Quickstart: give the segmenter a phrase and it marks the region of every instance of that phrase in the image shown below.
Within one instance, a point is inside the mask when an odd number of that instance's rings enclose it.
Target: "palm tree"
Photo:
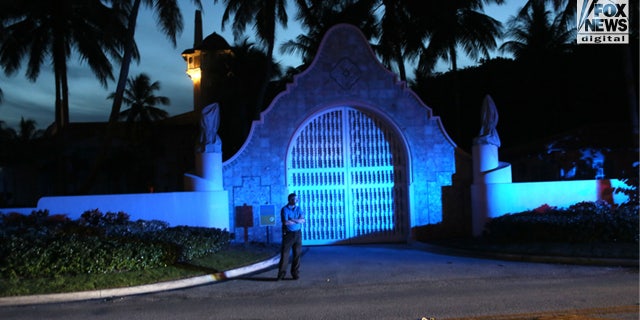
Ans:
[[[500,51],[512,53],[516,61],[516,66],[521,68],[521,74],[529,75],[520,80],[522,86],[528,89],[531,94],[528,100],[539,109],[528,117],[529,121],[537,124],[537,128],[544,132],[556,132],[574,125],[573,119],[563,119],[562,115],[568,107],[559,97],[572,87],[562,75],[568,73],[557,70],[572,70],[567,68],[572,60],[580,59],[579,55],[574,54],[575,24],[570,30],[563,20],[565,16],[562,11],[555,11],[555,5],[546,0],[531,0],[514,16],[507,21],[508,30],[505,34],[506,41],[500,46]],[[548,81],[539,81],[540,77],[548,77]]]
[[[159,104],[170,105],[170,99],[164,96],[156,96],[155,91],[160,90],[160,84],[158,81],[152,82],[147,74],[142,73],[127,80],[127,85],[122,102],[130,107],[120,112],[119,118],[127,122],[126,128],[130,144],[123,150],[131,152],[130,165],[136,170],[131,174],[126,175],[135,178],[132,184],[135,185],[135,181],[144,181],[150,183],[153,179],[155,168],[153,158],[154,142],[153,135],[149,135],[149,126],[154,121],[168,118],[168,112],[155,106]],[[113,99],[116,92],[109,94],[108,99]]]
[[[584,49],[584,46],[573,47],[572,44],[575,38],[575,25],[576,1],[560,0],[529,0],[519,12],[517,16],[512,17],[508,22],[509,30],[505,35],[512,40],[506,42],[500,47],[501,51],[511,52],[516,59],[526,61],[532,72],[544,73],[544,66],[556,61],[558,56],[569,53],[573,49]],[[615,50],[619,50],[617,54],[622,62],[622,74],[627,84],[626,91],[628,98],[629,112],[633,133],[637,138],[638,130],[638,117],[637,83],[634,78],[631,70],[637,69],[633,62],[638,60],[632,58],[632,52],[631,45],[611,47]],[[635,15],[638,11],[636,2],[630,2],[630,40],[637,45],[637,20]],[[554,11],[549,12],[549,5]],[[540,85],[537,81],[532,85]]]
[[[628,5],[629,7],[629,24],[628,28],[629,32],[629,44],[615,47],[620,50],[620,58],[624,62],[623,75],[627,84],[627,93],[629,104],[630,118],[632,122],[633,130],[636,140],[639,132],[638,123],[638,107],[637,74],[634,78],[633,70],[638,70],[637,63],[638,59],[637,55],[638,33],[639,28],[638,25],[638,1],[629,1]],[[560,23],[570,28],[574,28],[575,15],[577,12],[577,1],[571,0],[528,0],[521,11],[524,15],[528,8],[537,2],[552,3],[554,10],[560,10]]]
[[[149,126],[154,121],[165,119],[168,117],[168,112],[157,107],[158,104],[167,105],[171,104],[169,98],[162,96],[156,96],[154,92],[160,89],[160,84],[158,81],[152,82],[147,74],[143,73],[128,79],[126,88],[122,102],[130,107],[120,112],[119,119],[127,123],[126,128],[128,136],[130,140],[138,151],[140,156],[148,157],[150,154],[148,149],[149,145],[143,142],[148,138]],[[113,100],[115,92],[106,97]]]
[[[0,142],[6,142],[17,139],[17,134],[15,130],[7,125],[5,121],[1,120],[0,121]]]
[[[298,15],[296,19],[300,21],[303,28],[308,30],[306,34],[297,35],[296,40],[290,40],[284,43],[280,49],[282,53],[300,53],[304,64],[311,63],[326,32],[333,26],[340,23],[349,23],[359,28],[366,38],[370,40],[379,37],[379,29],[376,18],[374,13],[374,9],[379,0],[364,0],[360,1],[350,0],[345,1],[337,0],[329,1],[297,0]]]
[[[381,0],[383,11],[380,17],[380,38],[378,44],[373,46],[381,61],[391,69],[392,61],[397,67],[401,80],[407,80],[405,62],[415,62],[424,48],[424,44],[428,37],[428,25],[424,23],[423,12],[422,6],[423,6],[422,0],[407,0],[403,1],[387,0]]]
[[[7,75],[13,74],[22,67],[22,61],[27,58],[26,77],[33,82],[38,78],[41,66],[47,59],[51,59],[55,77],[55,123],[58,132],[62,131],[69,122],[69,113],[67,71],[67,60],[74,51],[80,55],[81,60],[86,61],[103,86],[107,85],[107,80],[113,79],[111,63],[108,56],[117,59],[122,45],[121,37],[125,27],[116,12],[98,0],[62,0],[58,1],[38,0],[25,0],[23,1],[3,1],[0,5],[0,18],[2,31],[0,35],[0,63]]]
[[[125,35],[123,39],[125,43],[116,90],[113,97],[113,102],[109,120],[109,129],[119,120],[121,106],[124,98],[124,94],[131,62],[137,57],[137,52],[134,39],[138,16],[141,5],[145,5],[151,8],[155,11],[157,18],[157,22],[161,30],[171,41],[174,46],[176,45],[176,36],[183,30],[183,24],[182,15],[176,0],[111,0],[114,7],[126,15],[127,26]],[[201,4],[200,0],[191,0],[200,10]]]
[[[12,128],[7,125],[5,121],[0,120],[0,144],[3,148],[0,148],[0,164],[5,165],[12,160],[9,160],[14,157],[16,153],[14,150],[15,146],[15,142],[17,135],[16,130]]]
[[[503,4],[504,0],[461,0],[449,1],[429,0],[421,2],[425,7],[424,12],[428,13],[429,17],[421,20],[424,24],[419,30],[426,30],[428,38],[428,45],[420,54],[419,71],[426,73],[430,73],[439,59],[450,62],[452,71],[457,71],[457,59],[459,48],[463,50],[470,58],[475,59],[480,56],[489,57],[489,52],[497,47],[496,41],[501,35],[501,23],[482,12],[485,3]]]
[[[37,122],[32,119],[27,119],[21,118],[19,125],[19,131],[17,134],[17,139],[21,141],[27,141],[39,138],[43,135],[43,130],[37,129]]]
[[[128,79],[131,62],[139,57],[135,41],[135,33],[140,6],[145,5],[153,9],[155,12],[160,30],[167,36],[174,46],[176,45],[176,36],[182,31],[183,27],[182,15],[176,0],[110,0],[114,9],[126,16],[126,31],[121,39],[124,41],[120,70],[115,90],[107,128],[102,148],[86,180],[80,188],[81,192],[87,193],[94,182],[100,169],[105,161],[109,152],[114,127],[120,118],[121,109]],[[199,10],[202,8],[200,0],[192,0]]]
[[[288,20],[286,9],[287,0],[222,0],[226,6],[222,20],[222,29],[229,20],[230,15],[234,15],[233,28],[233,33],[236,40],[242,37],[247,25],[253,23],[257,38],[262,44],[266,46],[266,70],[264,76],[264,80],[259,93],[257,102],[255,106],[253,117],[258,118],[262,109],[264,98],[268,84],[272,77],[272,68],[273,52],[275,44],[275,32],[278,23],[286,28]],[[217,4],[220,0],[214,0]]]
[[[526,16],[528,11],[529,11],[535,6],[546,5],[547,3],[551,3],[555,11],[559,11],[559,14],[556,19],[559,25],[567,27],[575,28],[575,18],[577,7],[577,1],[573,0],[528,0],[523,7],[518,15]]]
[[[502,4],[505,0],[453,0],[449,1],[427,0],[418,2],[410,2],[413,12],[417,12],[415,7],[419,3],[423,5],[423,11],[429,16],[418,21],[418,30],[427,35],[428,45],[420,50],[417,72],[425,74],[430,74],[439,60],[450,62],[453,82],[453,106],[457,119],[453,120],[454,126],[454,133],[461,139],[462,133],[462,116],[460,91],[457,79],[457,60],[459,49],[463,50],[470,58],[476,59],[481,56],[488,58],[489,52],[497,47],[496,39],[500,38],[502,26],[500,22],[483,13],[484,3]]]
[[[127,87],[124,93],[123,102],[131,108],[119,112],[119,118],[128,122],[151,122],[168,118],[168,112],[162,109],[156,108],[156,104],[169,105],[170,101],[168,97],[154,95],[154,92],[160,89],[160,83],[156,81],[152,83],[148,75],[144,73],[142,73],[135,77],[131,77],[127,82]],[[116,92],[109,94],[108,99],[113,99]]]
[[[66,130],[69,120],[68,86],[67,75],[67,61],[74,51],[79,54],[82,61],[86,61],[103,86],[107,85],[107,80],[113,79],[112,66],[108,56],[117,59],[123,46],[122,37],[125,29],[121,17],[118,12],[106,6],[99,0],[62,0],[58,1],[36,0],[26,0],[22,1],[0,1],[0,18],[2,29],[0,36],[0,63],[7,75],[13,74],[22,67],[22,61],[27,59],[26,75],[29,80],[34,81],[38,78],[42,64],[50,58],[53,67],[55,83],[55,129],[58,134],[57,142],[59,175],[56,180],[58,193],[66,194],[68,176],[65,171],[65,161],[62,149],[66,147]]]
[[[548,60],[556,55],[569,52],[571,48],[570,44],[574,39],[574,35],[573,30],[567,29],[563,20],[563,14],[557,15],[555,18],[551,16],[553,13],[547,9],[544,1],[530,1],[526,7],[522,9],[518,15],[509,19],[508,24],[508,30],[505,35],[509,40],[503,43],[500,47],[500,51],[504,51],[512,53],[515,58],[530,63],[539,64],[543,64]]]
[[[380,35],[379,44],[373,48],[381,58],[382,62],[391,69],[391,65],[392,61],[396,63],[401,80],[406,81],[406,70],[404,66],[406,49],[408,45],[408,36],[412,32],[408,32],[412,28],[407,28],[407,24],[411,16],[409,10],[406,10],[405,2],[401,1],[387,0],[382,0],[384,7],[384,12],[380,18]],[[410,60],[416,56],[406,56]]]
[[[234,55],[230,63],[232,73],[219,84],[220,89],[212,89],[219,92],[216,98],[221,104],[221,119],[219,133],[221,138],[224,142],[222,147],[223,159],[229,159],[242,145],[249,133],[254,116],[252,107],[256,105],[264,85],[262,77],[256,77],[256,74],[263,75],[267,67],[266,54],[246,38],[242,42],[233,44],[232,50]],[[272,61],[270,66],[272,77],[276,78],[282,75],[281,68],[279,64]],[[263,97],[272,98],[271,89]]]

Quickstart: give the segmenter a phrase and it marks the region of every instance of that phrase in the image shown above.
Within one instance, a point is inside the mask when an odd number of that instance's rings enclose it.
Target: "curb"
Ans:
[[[5,297],[0,298],[0,306],[16,306],[38,304],[68,302],[97,299],[108,299],[116,297],[135,295],[163,291],[179,289],[207,284],[222,281],[263,270],[278,264],[280,255],[278,254],[269,259],[250,265],[222,272],[189,278],[173,281],[169,281],[151,284],[129,287],[76,292],[47,294],[23,296]]]
[[[222,272],[178,280],[137,286],[88,291],[35,295],[6,297],[0,298],[0,306],[17,306],[39,304],[69,302],[99,299],[105,299],[179,289],[223,281],[264,270],[279,264],[280,255],[276,254],[272,258],[250,265]],[[419,249],[441,254],[514,261],[569,264],[600,266],[625,267],[639,267],[639,261],[631,259],[615,259],[578,257],[544,256],[513,254],[466,250],[459,248],[449,247],[414,241],[410,241],[409,245]],[[307,247],[303,254],[307,252]]]
[[[502,253],[483,251],[478,251],[432,244],[416,242],[413,245],[425,250],[436,253],[470,257],[476,257],[512,261],[516,261],[540,263],[551,263],[596,266],[623,267],[640,267],[639,260],[635,259],[596,258],[590,257],[572,257],[558,256],[536,255],[520,254]]]

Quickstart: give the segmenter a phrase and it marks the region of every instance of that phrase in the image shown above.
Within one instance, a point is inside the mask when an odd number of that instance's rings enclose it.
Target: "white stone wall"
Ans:
[[[104,213],[111,212],[115,213],[122,212],[129,214],[132,221],[139,220],[159,220],[167,222],[171,226],[177,226],[182,225],[217,228],[230,231],[229,216],[226,205],[229,197],[227,191],[211,191],[197,192],[186,192],[145,193],[137,194],[119,194],[72,196],[42,197],[38,202],[37,208],[20,212],[27,214],[34,210],[48,210],[51,215],[58,214],[64,214],[73,219],[78,219],[84,212],[97,209]],[[5,212],[15,212],[12,208]]]
[[[506,214],[513,214],[536,209],[544,205],[559,208],[566,208],[581,202],[595,202],[602,199],[601,183],[608,183],[610,188],[626,188],[625,184],[621,180],[612,179],[610,180],[581,180],[537,182],[475,184],[471,186],[472,198],[472,205],[474,209],[473,222],[473,236],[480,236],[488,219],[499,217]],[[612,194],[613,203],[620,204],[628,201],[628,197],[622,193]]]

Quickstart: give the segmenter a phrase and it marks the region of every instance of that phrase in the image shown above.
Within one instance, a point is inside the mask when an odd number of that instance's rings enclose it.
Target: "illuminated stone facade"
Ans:
[[[238,241],[242,239],[243,228],[236,220],[238,207],[248,205],[253,210],[253,222],[247,231],[249,241],[280,240],[279,210],[286,202],[288,193],[295,192],[301,196],[301,205],[307,212],[307,223],[303,240],[307,244],[408,241],[417,226],[439,224],[451,217],[469,220],[468,211],[462,204],[467,202],[471,164],[469,155],[462,154],[447,134],[439,118],[402,82],[378,61],[365,38],[357,28],[343,23],[328,31],[312,64],[281,92],[253,124],[247,141],[235,155],[223,163],[224,188],[230,195],[231,225]],[[276,219],[265,219],[264,209]],[[463,182],[458,189],[455,181]]]

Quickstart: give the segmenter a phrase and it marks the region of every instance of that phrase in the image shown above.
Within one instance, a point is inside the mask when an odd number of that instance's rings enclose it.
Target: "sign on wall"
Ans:
[[[263,226],[275,226],[276,224],[276,217],[275,206],[273,205],[261,205],[260,208],[260,225]]]

